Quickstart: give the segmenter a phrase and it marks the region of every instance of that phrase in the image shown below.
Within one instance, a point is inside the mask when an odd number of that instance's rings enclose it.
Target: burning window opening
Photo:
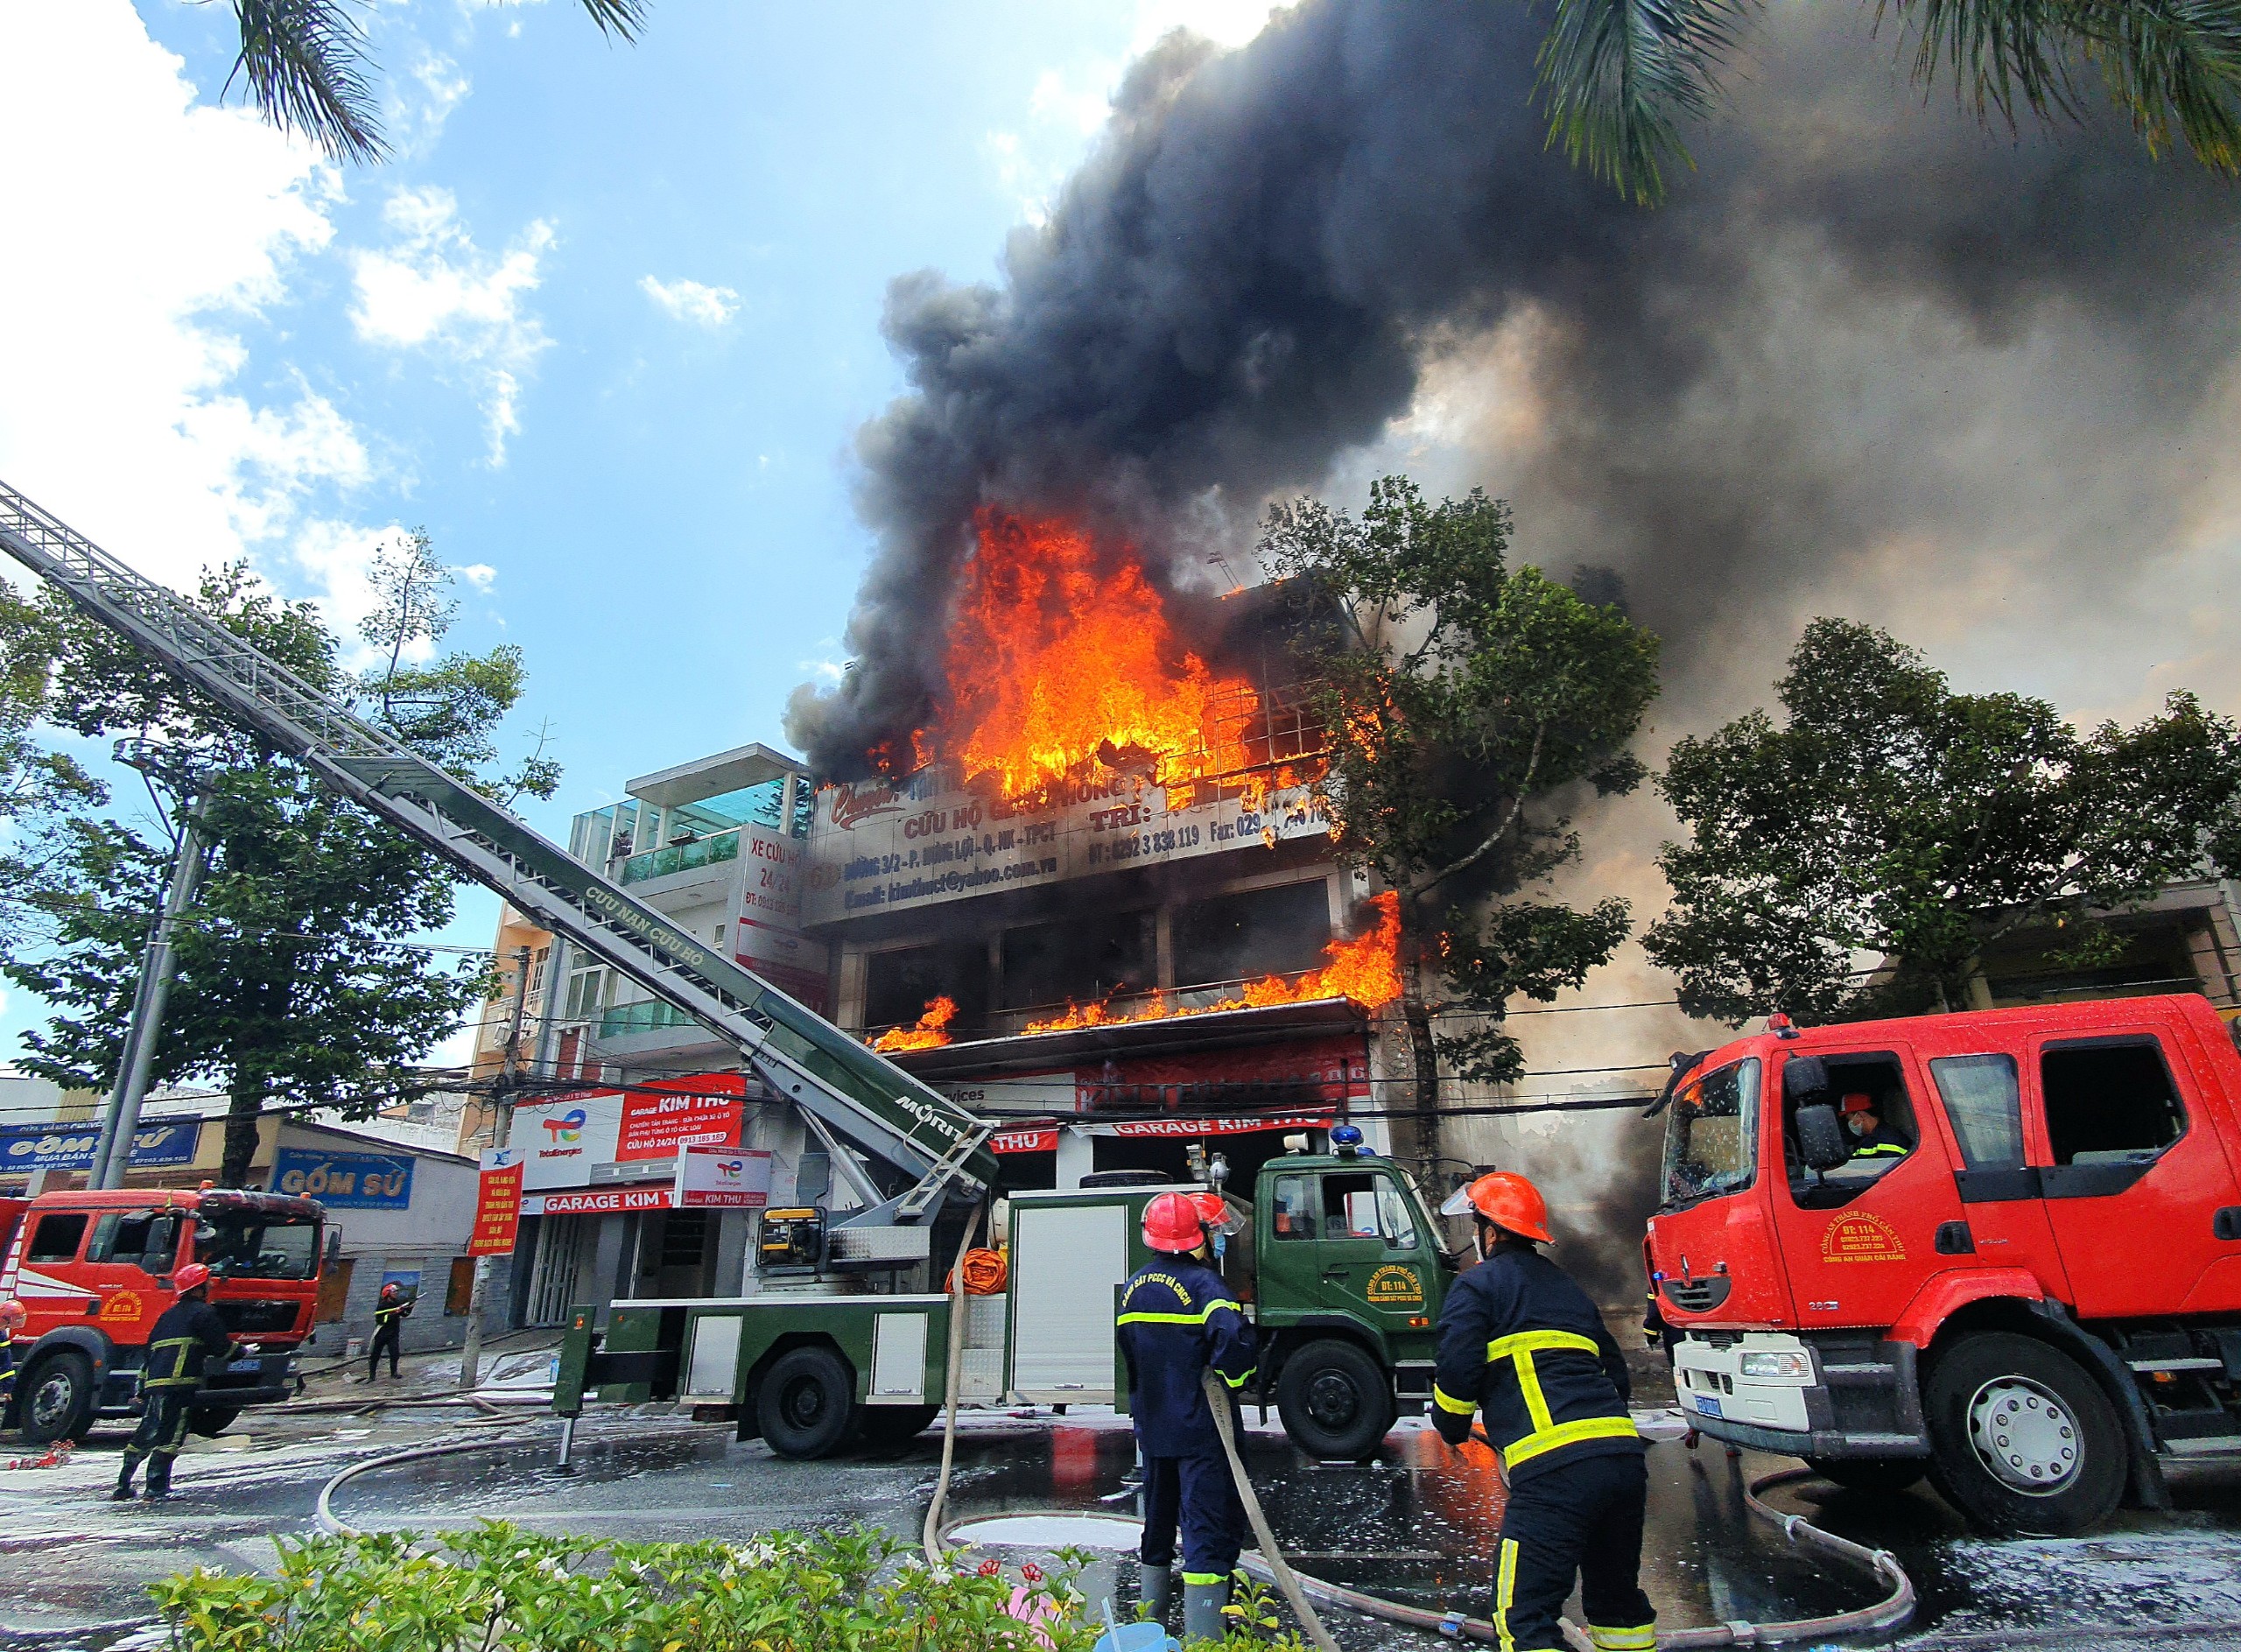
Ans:
[[[1266,693],[1243,676],[1218,673],[1176,637],[1164,600],[1130,548],[1101,559],[1088,534],[1060,519],[1026,517],[984,508],[976,517],[977,551],[963,573],[945,654],[949,702],[937,725],[883,743],[868,755],[881,771],[897,777],[947,757],[966,787],[984,786],[1014,806],[1041,807],[1065,787],[1107,773],[1167,789],[1170,808],[1242,796],[1254,798],[1313,778],[1325,740],[1300,690]]]
[[[923,1014],[914,1026],[891,1028],[872,1041],[872,1048],[881,1053],[941,1047],[952,1042],[946,1028],[958,1014],[958,1002],[947,996],[938,996],[926,1002]]]
[[[1399,948],[1400,924],[1398,895],[1389,890],[1372,898],[1379,917],[1374,927],[1359,937],[1331,942],[1324,951],[1328,963],[1291,979],[1274,974],[1244,983],[1240,992],[1202,1005],[1179,1004],[1170,991],[1155,992],[1143,1002],[1116,1009],[1113,999],[1069,1005],[1063,1016],[1028,1023],[1027,1033],[1064,1031],[1345,997],[1372,1012],[1382,1009],[1400,997]]]

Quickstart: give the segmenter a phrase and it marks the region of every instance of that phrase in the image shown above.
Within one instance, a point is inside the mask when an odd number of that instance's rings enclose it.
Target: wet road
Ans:
[[[318,1487],[347,1462],[444,1439],[513,1434],[516,1444],[362,1474],[335,1494],[336,1514],[359,1528],[432,1527],[489,1518],[615,1536],[740,1536],[770,1528],[872,1524],[915,1542],[938,1462],[938,1435],[930,1432],[899,1452],[818,1464],[787,1464],[717,1428],[612,1417],[587,1430],[571,1471],[554,1466],[549,1420],[461,1424],[422,1414],[337,1429],[332,1418],[235,1450],[183,1458],[172,1504],[160,1509],[106,1503],[117,1441],[96,1446],[65,1469],[0,1477],[0,1644],[137,1615],[143,1579],[187,1564],[269,1564],[272,1533],[309,1529]],[[2107,1532],[2073,1542],[1992,1542],[1975,1537],[1926,1489],[1879,1500],[1815,1483],[1775,1494],[1779,1503],[1858,1541],[1893,1550],[1921,1592],[1922,1613],[1903,1642],[1920,1648],[2083,1644],[2109,1648],[2175,1644],[2241,1649],[2241,1470],[2195,1471],[2174,1485],[2181,1507],[2170,1515],[2125,1515]],[[1428,1431],[1405,1424],[1371,1466],[1311,1464],[1274,1431],[1253,1435],[1247,1454],[1272,1524],[1301,1570],[1414,1604],[1483,1613],[1501,1488],[1484,1452],[1452,1453]],[[1743,1478],[1789,1465],[1673,1443],[1654,1445],[1646,1583],[1668,1627],[1830,1613],[1865,1604],[1875,1592],[1857,1574],[1828,1569],[1744,1508]],[[1048,1508],[1133,1513],[1122,1484],[1134,1454],[1126,1425],[1096,1415],[1074,1419],[975,1417],[961,1434],[950,1506],[959,1518]],[[1332,1611],[1326,1620],[1349,1649],[1430,1644],[1430,1638]],[[1134,1591],[1133,1562],[1118,1555],[1092,1568],[1092,1590]]]

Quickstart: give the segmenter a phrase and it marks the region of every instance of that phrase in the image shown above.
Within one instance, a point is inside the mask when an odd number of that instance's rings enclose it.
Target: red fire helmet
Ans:
[[[1227,1234],[1233,1234],[1241,1230],[1243,1223],[1231,1209],[1222,1195],[1210,1191],[1191,1195],[1208,1229]]]
[[[1504,1230],[1537,1241],[1550,1242],[1546,1201],[1531,1180],[1514,1172],[1494,1171],[1480,1177],[1451,1196],[1441,1206],[1442,1214],[1455,1215],[1473,1213]]]
[[[13,1298],[0,1300],[0,1327],[11,1330],[24,1324],[27,1317],[27,1311],[20,1301]]]
[[[182,1295],[207,1283],[211,1277],[211,1269],[207,1266],[198,1262],[190,1262],[176,1269],[172,1278],[174,1288]]]
[[[1864,1093],[1853,1093],[1843,1096],[1840,1112],[1846,1116],[1859,1113],[1876,1111],[1873,1098]]]
[[[1180,1192],[1166,1192],[1155,1196],[1144,1208],[1142,1232],[1143,1241],[1150,1249],[1183,1255],[1195,1250],[1205,1241],[1205,1219],[1198,1203],[1191,1195]]]

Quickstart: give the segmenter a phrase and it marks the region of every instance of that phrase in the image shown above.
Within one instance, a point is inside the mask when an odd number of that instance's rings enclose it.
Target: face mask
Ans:
[[[1846,1121],[1848,1128],[1857,1136],[1864,1136],[1871,1132],[1872,1127],[1865,1114],[1857,1114],[1849,1116]]]

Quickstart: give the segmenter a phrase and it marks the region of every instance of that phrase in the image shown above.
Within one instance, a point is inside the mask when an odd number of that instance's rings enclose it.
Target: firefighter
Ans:
[[[1207,1211],[1194,1196],[1177,1192],[1158,1194],[1144,1208],[1142,1233],[1145,1245],[1158,1255],[1122,1289],[1116,1333],[1129,1371],[1129,1405],[1144,1469],[1144,1529],[1140,1548],[1142,1600],[1158,1616],[1170,1600],[1177,1526],[1182,1538],[1185,1638],[1223,1639],[1230,1580],[1241,1549],[1246,1519],[1201,1380],[1211,1367],[1234,1394],[1253,1376],[1257,1360],[1253,1329],[1208,1259]]]
[[[179,1268],[172,1277],[179,1298],[157,1319],[150,1332],[142,1381],[144,1405],[141,1424],[123,1452],[121,1472],[112,1499],[123,1501],[133,1497],[132,1477],[142,1459],[148,1459],[145,1499],[151,1502],[167,1497],[173,1462],[188,1432],[190,1409],[207,1362],[225,1359],[232,1342],[222,1319],[207,1300],[210,1269],[196,1262]]]
[[[1637,1582],[1647,1488],[1645,1448],[1628,1414],[1630,1383],[1624,1359],[1595,1305],[1573,1281],[1535,1248],[1549,1241],[1545,1200],[1528,1178],[1494,1171],[1478,1177],[1442,1206],[1444,1215],[1473,1214],[1481,1261],[1450,1287],[1440,1318],[1432,1418],[1443,1439],[1458,1445],[1470,1434],[1473,1413],[1482,1409],[1507,1491],[1496,1558],[1493,1615],[1502,1652],[1554,1652],[1565,1645],[1557,1617],[1578,1573],[1591,1642],[1606,1652],[1647,1652],[1654,1647],[1654,1609]]]
[[[370,1383],[376,1379],[383,1352],[387,1351],[392,1380],[398,1380],[402,1323],[412,1312],[413,1298],[393,1279],[382,1284],[375,1312],[375,1332],[369,1348],[369,1367],[366,1381]]]
[[[16,1362],[12,1346],[15,1333],[25,1322],[28,1314],[20,1302],[11,1297],[0,1300],[0,1418],[4,1417],[12,1401],[16,1370]]]
[[[1843,1097],[1841,1113],[1845,1128],[1854,1139],[1851,1157],[1855,1162],[1898,1159],[1907,1156],[1912,1148],[1882,1121],[1873,1099],[1865,1093],[1854,1093]]]

